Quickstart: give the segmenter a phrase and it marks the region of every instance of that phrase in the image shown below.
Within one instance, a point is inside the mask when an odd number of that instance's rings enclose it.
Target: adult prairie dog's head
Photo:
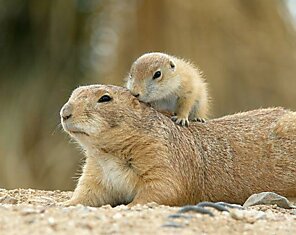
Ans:
[[[126,87],[130,90],[132,94],[140,100],[144,102],[152,102],[164,98],[172,93],[175,86],[178,82],[178,77],[176,71],[176,58],[163,53],[154,52],[152,53],[147,53],[138,58],[132,65],[131,67],[129,76],[127,80]]]
[[[127,130],[130,125],[135,125],[140,122],[138,119],[145,105],[140,103],[138,99],[131,95],[127,89],[121,87],[102,85],[91,85],[89,86],[82,86],[74,90],[68,101],[62,108],[60,112],[61,122],[64,129],[67,133],[81,144],[85,149],[95,147],[99,147],[104,140],[104,136],[112,136],[111,131],[116,129],[119,130]]]

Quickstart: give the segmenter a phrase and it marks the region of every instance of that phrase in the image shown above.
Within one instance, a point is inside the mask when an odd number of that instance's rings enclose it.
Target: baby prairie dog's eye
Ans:
[[[156,71],[154,74],[152,79],[156,79],[160,77],[161,75],[161,71]]]
[[[98,103],[107,102],[111,101],[113,99],[108,95],[104,95],[101,97],[100,98],[98,101]]]

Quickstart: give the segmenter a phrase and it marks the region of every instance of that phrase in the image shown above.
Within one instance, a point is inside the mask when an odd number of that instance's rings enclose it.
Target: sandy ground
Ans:
[[[71,192],[51,191],[47,191],[28,189],[20,189],[10,190],[0,189],[0,235],[27,234],[72,234],[144,234],[261,234],[296,234],[296,209],[284,209],[274,206],[255,206],[246,210],[233,209],[229,212],[220,212],[212,210],[215,216],[203,215],[195,213],[185,213],[183,218],[169,218],[168,216],[176,213],[180,208],[163,206],[152,203],[141,206],[138,205],[130,209],[123,205],[113,208],[108,205],[100,208],[88,207],[78,205],[74,207],[63,207],[60,203],[66,200],[71,196]]]

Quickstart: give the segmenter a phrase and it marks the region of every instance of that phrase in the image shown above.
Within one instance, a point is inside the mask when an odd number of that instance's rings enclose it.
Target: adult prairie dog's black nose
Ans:
[[[61,117],[64,121],[70,118],[71,118],[73,110],[73,105],[69,104],[71,103],[66,103],[62,108],[60,112],[60,115]]]

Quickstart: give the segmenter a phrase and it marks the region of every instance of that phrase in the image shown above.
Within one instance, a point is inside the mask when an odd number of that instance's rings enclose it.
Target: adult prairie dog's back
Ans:
[[[154,52],[152,53],[146,53],[140,57],[132,64],[126,86],[131,92],[135,96],[142,102],[149,103],[155,108],[160,111],[166,111],[176,114],[172,118],[177,124],[188,126],[189,121],[203,121],[207,118],[209,107],[209,100],[208,96],[207,85],[201,75],[200,71],[192,64],[182,59],[162,53]]]

